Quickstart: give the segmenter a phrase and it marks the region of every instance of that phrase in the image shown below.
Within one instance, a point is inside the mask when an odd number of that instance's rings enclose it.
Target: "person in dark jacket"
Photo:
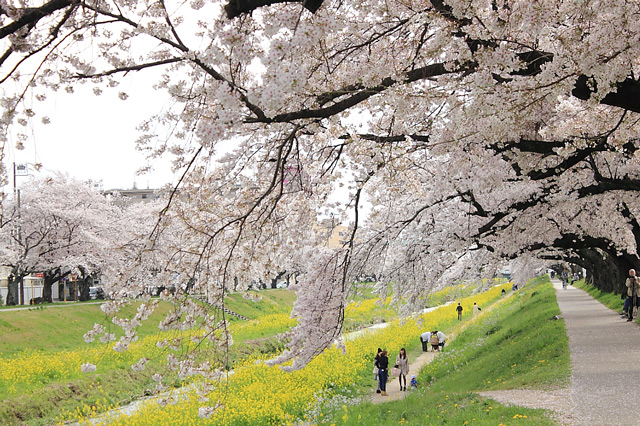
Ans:
[[[636,275],[636,271],[633,269],[629,269],[629,276],[626,281],[625,284],[627,288],[627,293],[630,302],[628,306],[627,312],[628,322],[633,321],[634,306],[640,306],[640,284],[637,279]]]
[[[378,369],[378,375],[380,391],[382,396],[387,396],[386,390],[386,386],[388,375],[388,362],[387,351],[383,350],[377,358],[376,362],[376,366]]]
[[[377,388],[376,393],[381,393],[380,384],[378,376],[378,370],[377,363],[379,358],[382,351],[382,349],[378,347],[374,361],[374,378],[377,383]]]

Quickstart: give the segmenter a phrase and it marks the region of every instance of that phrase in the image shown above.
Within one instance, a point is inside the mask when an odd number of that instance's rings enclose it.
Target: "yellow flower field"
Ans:
[[[455,306],[446,306],[426,314],[400,322],[395,320],[386,329],[345,342],[347,350],[345,356],[337,348],[331,348],[316,358],[303,370],[287,373],[276,367],[269,367],[252,357],[236,362],[235,371],[207,396],[208,401],[203,402],[193,393],[182,392],[179,402],[161,407],[150,404],[131,416],[105,420],[104,424],[136,425],[173,424],[178,425],[199,424],[224,425],[263,425],[282,424],[300,417],[315,404],[319,396],[343,392],[371,371],[375,348],[382,347],[388,350],[393,358],[400,347],[418,346],[417,336],[424,331],[455,322]],[[103,374],[118,368],[128,369],[142,357],[166,359],[166,350],[156,347],[156,342],[165,337],[180,336],[188,342],[189,331],[176,334],[169,332],[145,338],[131,344],[129,351],[117,352],[112,350],[113,343],[104,345],[94,343],[83,349],[56,353],[26,352],[10,358],[0,358],[0,391],[5,397],[32,392],[52,382],[66,382],[87,377],[81,370],[81,365],[88,362],[98,365],[98,372],[89,374]],[[235,340],[250,339],[277,334],[295,325],[296,321],[285,314],[273,314],[252,321],[233,324],[230,328]],[[66,413],[61,420],[94,418],[98,413],[110,410],[113,403],[103,399],[99,396],[73,412]],[[388,302],[371,299],[347,305],[346,317],[370,317],[371,313],[387,308]],[[471,314],[473,301],[483,306],[500,297],[501,286],[461,301],[466,314]],[[207,420],[197,416],[201,406],[215,407],[217,403],[222,408],[216,409]]]
[[[197,329],[190,332],[166,332],[147,337],[131,344],[128,351],[118,352],[112,350],[113,343],[109,344],[93,344],[82,349],[78,350],[53,353],[33,352],[25,352],[9,358],[0,358],[0,389],[5,397],[17,394],[27,392],[48,382],[70,380],[84,377],[81,368],[82,364],[89,362],[98,365],[98,373],[113,368],[121,367],[128,368],[143,357],[152,358],[163,353],[162,358],[166,359],[166,353],[156,346],[158,339],[179,337],[188,342],[190,334],[198,334]],[[253,338],[285,331],[296,324],[296,320],[285,314],[275,314],[245,323],[237,323],[230,326],[232,335],[248,335]]]
[[[148,404],[131,416],[122,416],[105,420],[103,424],[128,426],[151,425],[274,425],[285,424],[303,416],[317,401],[318,396],[339,393],[353,384],[371,371],[376,347],[388,349],[392,359],[400,348],[418,344],[418,335],[427,330],[438,329],[439,325],[453,322],[458,317],[454,306],[449,305],[404,321],[395,321],[388,327],[374,334],[366,334],[361,337],[346,342],[347,351],[345,355],[334,347],[319,355],[304,369],[289,373],[284,372],[280,368],[267,366],[262,363],[250,362],[237,366],[235,372],[208,394],[206,402],[199,401],[194,392],[185,395],[178,402],[163,406]],[[500,298],[503,285],[460,301],[466,314],[470,314],[474,301],[483,307]],[[201,406],[217,407],[207,419],[197,416]]]

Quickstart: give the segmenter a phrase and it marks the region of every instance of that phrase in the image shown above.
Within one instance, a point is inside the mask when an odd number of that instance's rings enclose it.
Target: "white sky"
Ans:
[[[9,141],[6,158],[9,186],[13,186],[12,164],[39,163],[43,166],[39,174],[30,167],[31,176],[39,176],[56,172],[63,172],[82,180],[102,181],[102,189],[132,189],[135,180],[137,188],[158,188],[164,185],[177,183],[180,175],[172,173],[169,158],[153,162],[154,170],[146,175],[136,175],[136,171],[147,163],[144,155],[135,149],[135,142],[140,134],[135,128],[144,120],[168,108],[170,104],[169,96],[163,91],[156,91],[151,87],[155,82],[154,73],[148,70],[138,73],[131,73],[125,78],[118,78],[121,84],[113,89],[105,89],[100,97],[93,94],[93,84],[76,85],[74,95],[62,91],[54,92],[48,91],[46,100],[42,102],[34,101],[35,116],[26,128],[17,124],[13,124],[13,140]],[[29,138],[25,143],[25,149],[20,151],[15,148],[16,136],[19,132],[28,134]],[[364,199],[361,207],[363,216],[367,216],[372,206]],[[337,189],[334,195],[338,200],[346,201],[345,189]],[[26,185],[29,178],[17,176],[17,188]],[[128,99],[123,101],[118,96],[119,91],[129,94]],[[49,117],[52,123],[45,125],[41,122],[43,116]]]
[[[15,124],[16,131],[30,134],[23,151],[15,150],[15,139],[9,143],[6,161],[10,179],[12,185],[12,163],[42,163],[42,173],[60,171],[83,180],[102,181],[104,189],[131,189],[135,181],[138,188],[156,188],[176,181],[168,160],[153,163],[156,170],[146,175],[136,176],[136,171],[146,163],[143,154],[135,150],[135,141],[139,134],[135,127],[145,119],[159,112],[167,105],[168,95],[151,89],[150,74],[133,73],[125,79],[120,79],[121,85],[98,96],[92,93],[92,85],[77,86],[74,95],[63,92],[47,92],[47,99],[42,102],[35,102],[36,116],[27,128]],[[125,101],[118,99],[118,92],[126,92],[130,97]],[[42,116],[48,116],[52,122],[47,125],[41,124]],[[23,179],[19,177],[17,181],[19,187]]]

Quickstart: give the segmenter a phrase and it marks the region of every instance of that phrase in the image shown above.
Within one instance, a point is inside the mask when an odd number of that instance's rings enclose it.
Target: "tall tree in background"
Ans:
[[[30,181],[20,193],[20,204],[15,203],[16,199],[5,200],[3,213],[6,221],[0,229],[0,264],[9,267],[16,283],[7,299],[7,304],[24,303],[23,277],[33,273],[44,271],[48,278],[43,294],[51,296],[51,286],[55,282],[49,275],[65,276],[66,271],[87,271],[97,272],[103,269],[110,260],[109,252],[116,247],[115,236],[119,235],[116,231],[117,211],[103,195],[92,189],[85,183],[60,175]]]

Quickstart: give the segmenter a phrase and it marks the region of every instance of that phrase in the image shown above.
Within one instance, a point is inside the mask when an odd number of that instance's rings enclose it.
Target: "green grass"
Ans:
[[[1,390],[0,425],[26,425],[37,426],[53,424],[62,413],[75,411],[76,407],[88,404],[117,406],[128,403],[143,396],[146,389],[151,389],[156,385],[151,379],[152,374],[160,369],[161,361],[166,358],[166,354],[156,360],[153,356],[144,372],[133,373],[128,362],[100,361],[97,373],[79,374],[65,380],[44,376],[35,383],[23,384],[10,396]],[[97,344],[86,345],[82,336],[98,322],[108,327],[109,323],[97,304],[78,303],[66,307],[54,308],[43,305],[33,309],[0,312],[0,358],[10,358],[37,351],[47,354],[52,354],[86,348]],[[232,368],[233,362],[254,353],[272,353],[283,349],[283,344],[275,335],[287,330],[289,325],[283,321],[272,321],[258,331],[252,331],[252,323],[238,320],[232,327],[247,328],[234,337],[234,344],[227,360],[227,366]],[[261,301],[253,302],[243,298],[241,294],[228,295],[227,300],[231,309],[245,316],[256,318],[275,313],[285,314],[285,319],[290,312],[295,294],[288,290],[260,291]],[[158,323],[173,306],[162,301],[159,307],[140,329],[140,338],[159,334]],[[120,316],[131,317],[135,312],[138,302],[122,310]],[[183,384],[179,379],[167,377],[166,384],[177,387]],[[202,348],[212,360],[216,357],[204,345]],[[111,324],[112,331],[120,329]],[[104,350],[111,351],[110,347]]]
[[[570,375],[569,351],[564,322],[551,319],[560,313],[551,284],[538,279],[536,284],[514,293],[508,304],[500,307],[487,318],[469,328],[451,344],[449,350],[426,369],[424,379],[438,383],[432,389],[446,392],[464,389],[471,391],[504,389],[561,387],[567,385]],[[446,376],[446,380],[439,379]]]
[[[426,306],[429,307],[437,306],[469,296],[475,292],[478,287],[472,284],[458,284],[460,285],[451,286],[429,295],[426,300]]]
[[[99,304],[75,304],[67,307],[49,308],[45,305],[30,310],[6,311],[0,312],[0,356],[7,357],[15,355],[21,351],[28,350],[54,352],[72,350],[86,346],[82,336],[97,323],[109,326],[114,330],[121,330],[117,336],[122,335],[121,329],[108,322]],[[144,337],[158,332],[158,323],[171,308],[171,304],[163,302],[143,325],[139,330],[139,336]],[[123,308],[121,316],[128,318],[133,316],[139,303],[135,303],[130,306]]]
[[[90,303],[75,303],[60,307],[51,308],[52,305],[42,305],[26,310],[12,310],[8,308],[0,312],[0,356],[10,357],[24,350],[31,350],[53,352],[71,350],[86,346],[82,336],[98,322],[118,332],[119,328],[112,325],[100,308],[100,304]],[[288,290],[260,291],[261,301],[255,302],[242,298],[242,294],[232,294],[227,297],[225,302],[230,309],[251,319],[274,313],[289,313],[296,295]],[[140,338],[160,332],[157,325],[172,308],[172,304],[161,302],[155,312],[143,323],[138,332]],[[134,315],[139,303],[135,302],[130,306],[123,308],[118,316],[130,318]]]
[[[596,288],[592,285],[588,284],[583,280],[578,281],[573,283],[574,286],[581,289],[585,291],[597,300],[607,307],[619,313],[622,309],[624,304],[624,300],[619,294],[615,294],[612,292],[606,292]]]
[[[55,383],[31,393],[21,395],[4,400],[0,407],[0,425],[17,425],[44,426],[55,424],[60,415],[65,412],[74,412],[78,406],[97,404],[116,406],[126,404],[144,396],[145,387],[153,388],[151,376],[154,372],[152,368],[133,374],[130,368],[114,369],[107,374],[99,374],[76,380],[69,380],[62,383]]]
[[[538,425],[556,425],[543,410],[504,406],[494,401],[479,397],[475,392],[486,390],[529,388],[541,389],[562,387],[568,384],[570,377],[570,365],[568,343],[563,320],[551,320],[559,311],[552,286],[545,277],[537,279],[521,290],[515,293],[504,303],[474,321],[449,345],[445,351],[418,374],[419,389],[410,393],[402,400],[376,405],[368,403],[325,411],[322,417],[337,425],[390,424],[436,425],[509,425],[513,424]]]
[[[270,290],[264,290],[259,292],[253,291],[248,293],[260,296],[261,300],[258,302],[253,302],[243,297],[243,293],[234,293],[228,294],[225,298],[225,306],[231,310],[250,319],[255,319],[266,315],[282,313],[290,313],[296,296],[293,291],[285,289],[274,289]],[[229,318],[234,320],[234,317]]]
[[[540,280],[515,293],[505,303],[470,323],[471,327],[457,337],[437,360],[419,374],[420,389],[401,401],[374,406],[369,404],[348,407],[338,413],[327,411],[323,417],[339,424],[441,424],[508,425],[512,424],[553,425],[543,411],[502,406],[477,396],[474,392],[485,389],[506,389],[524,387],[544,388],[564,385],[569,377],[568,347],[563,321],[550,321],[551,317],[559,313],[551,285]],[[39,426],[48,424],[63,411],[71,412],[78,406],[104,398],[109,405],[123,404],[141,396],[150,383],[153,366],[141,374],[132,374],[130,368],[115,365],[80,379],[48,384],[28,395],[21,395],[4,402],[0,410],[0,424],[31,425]],[[85,345],[81,337],[93,324],[104,319],[98,305],[85,305],[67,309],[62,308],[0,313],[0,346],[13,351],[19,350],[18,337],[27,335],[29,339],[43,339],[40,346],[53,345],[47,350],[52,352]],[[294,296],[289,290],[272,290],[259,293],[263,300],[253,303],[238,294],[229,295],[227,304],[229,308],[250,318],[256,318],[275,313],[289,313]],[[267,329],[252,330],[250,326],[239,335],[233,348],[238,353],[230,358],[230,362],[256,351],[266,353],[281,349],[282,343],[272,335],[286,328],[283,322],[271,321]],[[372,380],[369,373],[366,380],[353,386],[356,391],[367,389]],[[58,329],[56,337],[39,336],[33,329],[45,327],[44,335]],[[420,351],[417,338],[414,346],[406,347],[412,357]],[[23,336],[23,347],[33,348]],[[9,335],[13,339],[11,344],[4,342]],[[72,329],[80,333],[72,338]],[[455,323],[439,326],[446,329]]]
[[[86,301],[55,301],[55,302],[36,305],[9,305],[11,306],[4,305],[4,300],[0,299],[3,302],[0,305],[0,311],[7,310],[22,310],[25,308],[33,309],[34,310],[45,307],[56,306],[67,306],[65,307],[80,306],[90,304],[99,304],[105,301],[103,300],[98,300],[94,299]]]
[[[356,283],[352,284],[350,291],[350,302],[354,301],[355,302],[371,299],[378,298],[379,294],[375,289],[377,282],[363,281]],[[387,290],[389,287],[387,285]]]

